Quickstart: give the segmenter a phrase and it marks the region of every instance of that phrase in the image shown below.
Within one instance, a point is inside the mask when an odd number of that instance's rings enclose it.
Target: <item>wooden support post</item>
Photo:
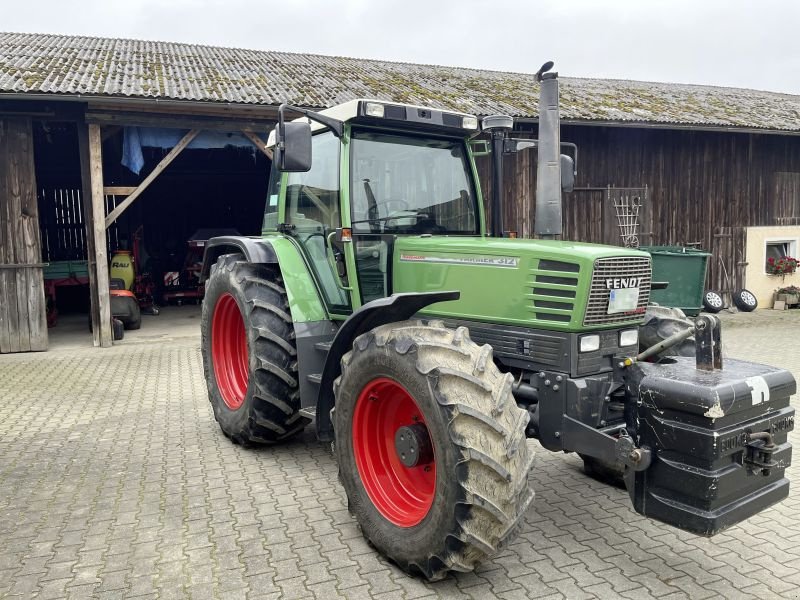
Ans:
[[[87,264],[87,269],[89,277],[90,299],[90,314],[93,343],[95,347],[100,346],[99,309],[99,303],[95,264],[95,244],[93,222],[94,222],[91,201],[92,196],[88,133],[88,126],[82,122],[77,124],[82,186],[82,194],[86,232]]]
[[[246,130],[245,129],[242,133],[263,153],[271,160],[273,159],[273,153],[272,149],[266,147],[266,142],[264,142],[262,138],[253,132]]]
[[[143,181],[126,199],[115,208],[109,214],[105,219],[105,227],[108,228],[147,188],[180,153],[198,134],[201,131],[197,129],[191,129],[172,149]],[[95,125],[90,125],[90,127],[100,127]],[[102,196],[102,182],[100,192]]]
[[[99,346],[104,347],[110,347],[113,341],[109,287],[109,270],[107,252],[105,217],[105,198],[103,190],[102,148],[101,133],[99,125],[89,124],[88,129],[89,178],[91,194],[89,202],[85,202],[84,207],[88,205],[92,216],[92,236],[94,243],[94,265],[96,274],[97,297],[99,309],[99,322],[94,330],[99,331]]]

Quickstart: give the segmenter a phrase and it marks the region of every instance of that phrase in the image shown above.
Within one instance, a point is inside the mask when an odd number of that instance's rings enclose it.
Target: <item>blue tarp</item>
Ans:
[[[121,164],[138,175],[145,164],[142,152],[142,147],[150,147],[171,150],[183,137],[188,131],[179,129],[126,126],[124,130],[123,143],[123,152]],[[186,149],[204,149],[233,147],[249,149],[255,157],[256,149],[252,142],[241,133],[231,132],[204,131],[197,135],[188,145]]]

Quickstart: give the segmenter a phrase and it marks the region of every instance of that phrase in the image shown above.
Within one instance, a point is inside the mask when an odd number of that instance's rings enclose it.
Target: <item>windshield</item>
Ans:
[[[465,234],[477,234],[477,205],[464,143],[459,140],[430,139],[365,131],[354,131],[352,138],[351,181],[352,228],[354,233]]]

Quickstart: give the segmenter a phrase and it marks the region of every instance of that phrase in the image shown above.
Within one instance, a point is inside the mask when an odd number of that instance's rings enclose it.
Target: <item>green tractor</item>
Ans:
[[[637,512],[696,534],[712,535],[787,497],[790,483],[783,475],[792,455],[786,438],[795,421],[790,399],[797,385],[788,371],[731,359],[723,370],[719,321],[709,315],[691,321],[647,310],[652,283],[650,255],[636,250],[556,240],[561,231],[561,194],[573,186],[576,160],[561,153],[557,81],[550,62],[536,74],[541,84],[539,140],[511,139],[511,117],[485,117],[377,100],[356,100],[318,112],[283,105],[269,143],[274,155],[261,237],[216,237],[206,244],[203,278],[207,280],[202,317],[202,351],[210,401],[223,433],[238,445],[273,444],[292,438],[313,422],[318,440],[332,443],[349,506],[372,545],[407,571],[435,580],[452,571],[469,571],[518,533],[534,494],[527,482],[533,459],[530,437],[550,451],[577,452],[591,468],[621,476]],[[502,229],[502,158],[535,146],[537,153],[536,239],[519,239]],[[488,233],[474,155],[491,151],[493,157],[492,231]],[[638,333],[645,320],[650,333],[645,344]],[[288,111],[302,116],[292,122],[283,117]]]

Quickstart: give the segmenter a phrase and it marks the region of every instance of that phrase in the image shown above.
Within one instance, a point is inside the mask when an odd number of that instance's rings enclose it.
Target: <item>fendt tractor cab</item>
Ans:
[[[242,445],[282,442],[314,423],[319,440],[332,441],[350,508],[372,545],[406,570],[437,580],[450,571],[468,571],[514,536],[534,495],[527,482],[534,455],[526,438],[536,438],[547,450],[579,453],[590,467],[620,475],[637,512],[696,534],[712,535],[787,497],[790,482],[783,476],[792,454],[786,437],[795,422],[790,400],[797,384],[786,370],[730,359],[722,369],[720,321],[705,314],[692,322],[666,309],[648,307],[651,284],[651,256],[633,249],[555,240],[561,233],[561,195],[574,181],[575,149],[559,140],[558,80],[550,62],[540,70],[539,140],[511,139],[512,118],[473,115],[378,100],[355,100],[318,113],[284,105],[269,143],[274,155],[261,237],[215,237],[206,246],[203,276],[207,278],[202,320],[202,350],[210,401],[224,435]],[[535,147],[538,152],[535,239],[516,239],[503,231],[501,212],[503,157]],[[492,233],[488,233],[474,155],[491,150],[493,157]],[[283,118],[289,111],[302,116],[293,122]]]

